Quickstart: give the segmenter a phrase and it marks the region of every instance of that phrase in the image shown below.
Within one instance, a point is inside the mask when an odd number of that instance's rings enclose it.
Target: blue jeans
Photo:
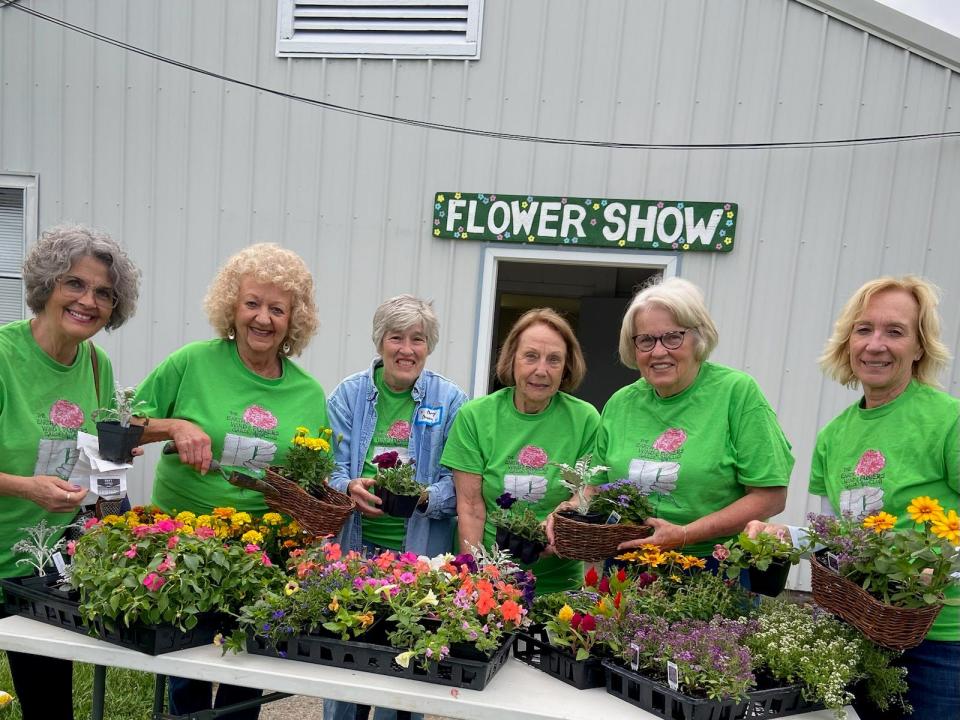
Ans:
[[[219,684],[215,704],[212,700],[212,682],[171,676],[168,679],[168,695],[170,715],[185,715],[214,707],[219,708],[259,697],[263,694],[261,689]],[[225,717],[235,720],[257,720],[260,710],[258,706],[227,714]]]

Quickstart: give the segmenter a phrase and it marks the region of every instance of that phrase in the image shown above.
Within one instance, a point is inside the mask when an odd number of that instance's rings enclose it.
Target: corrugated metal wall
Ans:
[[[683,257],[678,273],[703,286],[722,333],[715,359],[752,372],[777,409],[798,457],[787,516],[798,521],[805,511],[809,457],[816,430],[854,396],[822,378],[814,363],[839,306],[862,281],[882,273],[922,272],[945,288],[945,338],[956,355],[960,330],[960,249],[953,213],[960,204],[960,140],[926,141],[847,148],[771,150],[647,151],[528,144],[424,130],[327,111],[157,62],[8,8],[0,11],[0,171],[39,172],[41,228],[65,218],[95,224],[123,239],[145,270],[143,304],[127,328],[104,341],[124,382],[133,383],[183,342],[210,336],[200,300],[218,264],[239,247],[254,241],[275,240],[301,253],[315,271],[324,325],[302,360],[327,388],[369,361],[371,312],[382,298],[405,290],[435,298],[444,333],[430,364],[469,388],[475,345],[482,245],[433,239],[429,231],[432,193],[440,189],[602,197],[728,200],[741,204],[735,253]],[[275,59],[275,3],[262,1],[32,0],[25,5],[153,52],[260,86],[380,113],[513,133],[636,142],[691,143],[828,139],[957,129],[960,81],[951,70],[794,0],[620,0],[600,3],[581,0],[486,0],[480,61]],[[960,385],[956,363],[948,380],[953,393]]]

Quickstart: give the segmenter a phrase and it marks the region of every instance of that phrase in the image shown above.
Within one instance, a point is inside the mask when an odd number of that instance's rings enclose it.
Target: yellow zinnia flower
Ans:
[[[921,496],[913,499],[907,510],[913,520],[918,523],[930,521],[943,512],[939,500],[925,496]]]
[[[936,536],[947,540],[955,545],[960,543],[960,517],[954,509],[950,509],[947,513],[942,512],[933,518],[931,529]]]
[[[558,611],[557,616],[558,620],[565,622],[569,622],[572,618],[574,614],[573,608],[566,604]]]
[[[897,517],[883,511],[864,519],[862,524],[864,528],[873,529],[875,533],[880,533],[893,528],[897,520]]]

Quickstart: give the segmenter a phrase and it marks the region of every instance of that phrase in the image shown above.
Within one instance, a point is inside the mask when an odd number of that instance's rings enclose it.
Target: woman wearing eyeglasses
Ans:
[[[651,537],[621,544],[623,550],[650,543],[665,549],[676,548],[696,556],[709,556],[714,546],[740,531],[753,517],[769,517],[783,510],[794,459],[774,412],[753,378],[742,372],[706,361],[718,340],[717,328],[708,313],[700,290],[687,280],[671,278],[640,291],[626,311],[620,333],[619,352],[623,365],[639,370],[642,378],[614,393],[603,410],[595,461],[609,467],[607,481],[628,478],[642,486],[656,510],[649,523],[656,530]]]
[[[61,529],[73,521],[87,490],[69,480],[79,455],[76,442],[78,430],[96,433],[91,413],[100,406],[110,407],[114,386],[111,361],[90,339],[102,329],[117,329],[134,314],[139,292],[140,272],[116,242],[103,234],[81,226],[59,226],[46,231],[27,256],[22,269],[27,303],[35,317],[0,326],[0,557],[0,578],[29,575],[29,566],[17,563],[11,547],[24,536],[21,530],[43,522]],[[9,651],[9,663],[23,718],[73,718],[71,661]]]

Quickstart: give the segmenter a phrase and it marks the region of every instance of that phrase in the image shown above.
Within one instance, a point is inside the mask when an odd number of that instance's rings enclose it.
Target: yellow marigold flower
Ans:
[[[934,517],[932,522],[931,529],[936,536],[947,540],[955,545],[960,543],[960,517],[954,509],[951,509],[945,513],[941,512],[938,516]]]
[[[295,431],[297,435],[308,435],[309,433],[309,429],[303,426],[298,426]]]
[[[296,520],[291,520],[289,524],[284,529],[283,534],[289,536],[298,535],[301,531],[300,527]]]
[[[875,533],[881,533],[894,527],[897,517],[883,511],[873,515],[869,516],[864,519],[862,524],[864,528],[873,529]]]
[[[324,428],[322,432],[323,436],[327,438],[331,437],[332,435],[332,429],[330,428]]]
[[[246,512],[236,512],[231,516],[230,521],[233,526],[236,527],[243,525],[252,523],[252,518],[250,514]]]
[[[921,496],[913,499],[907,510],[913,520],[918,523],[930,521],[943,512],[939,500],[925,496]]]
[[[186,524],[192,524],[196,520],[196,516],[193,512],[187,511],[183,511],[177,514],[176,519],[177,520]]]
[[[331,448],[329,443],[325,440],[321,438],[318,438],[318,446],[321,451],[325,452],[329,452]]]
[[[193,526],[184,524],[178,531],[178,534],[185,534],[189,535],[194,534],[195,530]]]
[[[205,514],[197,516],[195,524],[197,526],[212,526],[213,522],[213,516]]]
[[[294,581],[290,581],[285,584],[284,590],[285,594],[289,596],[297,592],[300,588],[298,583]]]
[[[125,524],[125,518],[120,516],[111,514],[106,516],[102,519],[102,524],[113,526],[118,525]]]
[[[282,524],[282,517],[279,513],[273,512],[269,512],[262,515],[262,520],[266,525],[275,526]]]
[[[219,524],[214,528],[215,532],[215,536],[220,539],[228,538],[229,533],[229,529],[225,526]]]
[[[241,540],[246,543],[260,544],[263,540],[263,535],[259,532],[255,530],[250,530],[241,535]]]
[[[299,446],[306,446],[308,439],[303,436],[296,435],[292,440],[293,444]]]
[[[154,523],[167,519],[171,519],[169,515],[165,513],[159,512],[155,514],[153,519]]]
[[[213,508],[212,515],[222,518],[229,518],[236,512],[235,508],[227,506],[228,507],[223,507]]]
[[[574,614],[573,608],[566,604],[558,611],[557,616],[558,620],[565,622],[570,622]]]

